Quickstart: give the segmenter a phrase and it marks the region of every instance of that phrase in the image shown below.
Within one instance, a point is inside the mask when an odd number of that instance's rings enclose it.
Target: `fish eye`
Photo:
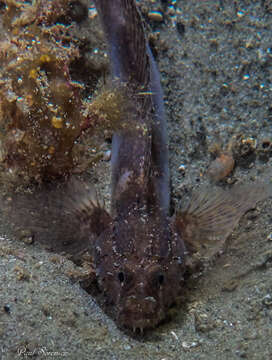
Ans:
[[[117,274],[119,280],[121,284],[124,282],[125,278],[125,276],[123,272],[119,272],[118,275]]]
[[[163,274],[159,274],[158,277],[158,281],[159,285],[162,285],[164,282],[164,275]]]
[[[151,276],[151,281],[153,286],[157,288],[158,286],[159,288],[164,284],[165,280],[165,274],[160,271],[155,271]]]
[[[123,269],[117,273],[117,278],[119,281],[121,286],[123,286],[130,287],[133,282],[133,273],[127,269]]]

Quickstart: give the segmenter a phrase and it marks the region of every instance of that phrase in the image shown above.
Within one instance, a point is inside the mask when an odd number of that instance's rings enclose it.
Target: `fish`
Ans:
[[[112,140],[111,173],[111,207],[109,211],[100,202],[93,186],[85,184],[74,184],[72,201],[73,213],[77,216],[82,231],[92,244],[95,274],[99,286],[108,304],[113,306],[115,321],[119,327],[141,333],[156,326],[166,318],[169,308],[178,301],[184,290],[184,276],[188,257],[195,252],[205,253],[210,246],[215,252],[221,246],[237,224],[244,213],[271,194],[271,186],[259,184],[235,185],[229,190],[208,188],[195,193],[188,204],[170,214],[170,186],[168,140],[162,90],[160,83],[159,71],[148,44],[141,15],[134,0],[94,0],[108,45],[112,81],[126,87],[127,91],[127,110],[120,120],[122,126],[114,132]]]

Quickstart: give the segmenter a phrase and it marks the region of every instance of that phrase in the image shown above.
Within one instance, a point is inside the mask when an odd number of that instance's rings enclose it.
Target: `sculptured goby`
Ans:
[[[215,243],[216,247],[222,244],[238,222],[243,213],[254,206],[256,202],[266,197],[272,190],[266,186],[256,185],[235,186],[229,191],[201,191],[193,197],[190,203],[171,218],[169,212],[169,174],[167,136],[163,104],[163,97],[157,68],[146,39],[142,20],[134,0],[96,0],[95,2],[108,44],[112,81],[127,89],[127,110],[120,118],[120,129],[115,131],[112,141],[111,175],[112,179],[111,212],[107,212],[98,202],[93,191],[80,197],[75,206],[80,222],[93,243],[95,269],[98,282],[108,301],[114,305],[117,325],[134,330],[152,328],[165,318],[168,309],[178,298],[182,292],[186,250],[201,251],[204,242]]]

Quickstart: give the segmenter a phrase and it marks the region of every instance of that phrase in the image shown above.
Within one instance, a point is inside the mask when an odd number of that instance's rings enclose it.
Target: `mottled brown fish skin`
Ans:
[[[109,302],[115,305],[117,324],[135,330],[153,327],[165,318],[168,307],[176,300],[180,291],[184,269],[184,245],[174,228],[172,221],[168,216],[169,202],[168,156],[162,107],[162,94],[154,61],[147,45],[141,18],[133,0],[97,0],[96,4],[108,42],[113,78],[117,78],[128,87],[130,109],[127,117],[121,121],[130,125],[114,134],[112,148],[112,184],[111,221],[105,225],[105,229],[97,239],[95,249],[95,262],[99,284]],[[138,95],[144,92],[152,92],[158,95]]]
[[[272,184],[252,184],[236,186],[227,191],[208,189],[200,191],[192,199],[190,203],[171,218],[169,216],[169,180],[167,139],[165,133],[165,122],[163,114],[162,93],[159,83],[159,77],[154,60],[147,44],[140,15],[133,0],[96,0],[96,4],[108,42],[113,77],[127,87],[128,99],[127,114],[119,121],[123,124],[113,137],[112,148],[112,184],[111,215],[106,211],[93,196],[83,195],[77,210],[82,227],[89,230],[89,238],[94,240],[94,259],[98,283],[108,302],[114,305],[117,324],[134,330],[138,329],[142,332],[145,328],[152,328],[165,318],[168,309],[181,295],[183,288],[183,276],[185,269],[185,241],[188,251],[197,252],[202,256],[213,256],[219,249],[244,213],[255,206],[257,202],[272,195]],[[143,91],[152,95],[144,96],[140,95]]]
[[[143,329],[157,325],[165,317],[167,309],[178,297],[182,282],[182,274],[184,270],[184,264],[182,256],[184,250],[179,238],[172,229],[168,221],[154,215],[148,215],[144,212],[139,213],[139,209],[129,212],[126,218],[116,218],[98,240],[96,246],[96,261],[97,273],[100,284],[110,302],[116,306],[116,317],[118,324],[133,329]]]

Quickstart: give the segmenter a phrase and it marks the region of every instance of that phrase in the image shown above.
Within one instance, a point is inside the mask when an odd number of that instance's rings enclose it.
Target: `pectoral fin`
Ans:
[[[202,254],[210,253],[211,248],[213,253],[217,252],[222,246],[239,221],[243,214],[250,209],[254,208],[258,202],[272,195],[272,184],[256,184],[238,185],[229,190],[214,189],[206,189],[194,194],[190,202],[185,208],[178,211],[176,215],[176,227],[186,245],[189,252],[199,252]]]
[[[77,180],[73,180],[69,185],[69,199],[67,199],[66,209],[66,213],[77,217],[82,232],[86,233],[86,236],[94,235],[99,236],[107,227],[111,222],[111,217],[105,208],[104,204],[100,204],[97,193],[93,185],[86,184]]]

